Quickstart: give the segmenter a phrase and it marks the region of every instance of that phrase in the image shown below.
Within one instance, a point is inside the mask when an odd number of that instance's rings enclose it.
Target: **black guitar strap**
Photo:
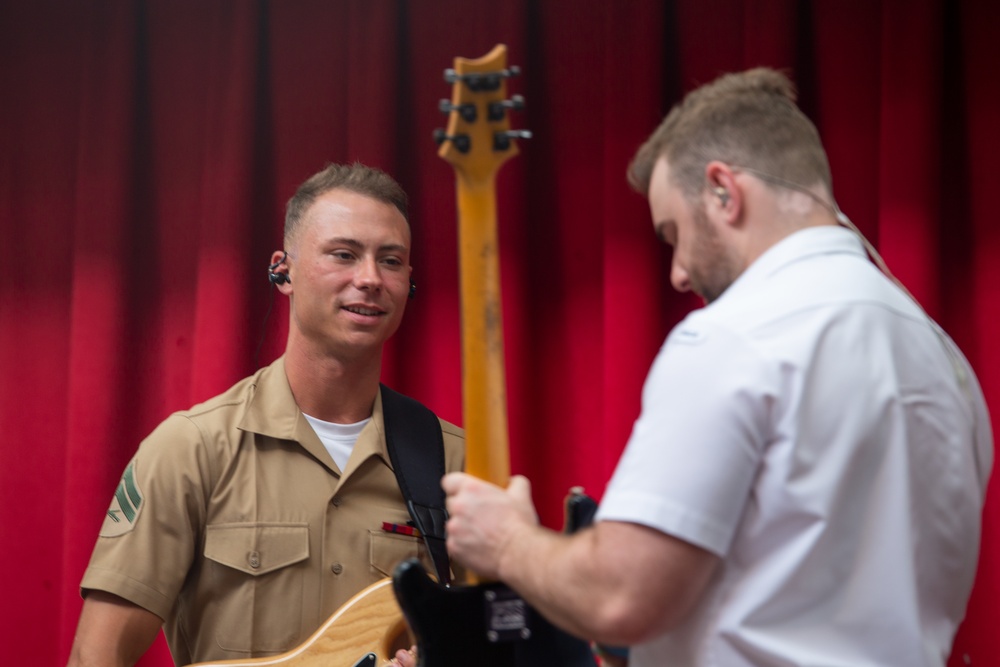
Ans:
[[[389,455],[399,486],[416,528],[420,531],[432,559],[440,582],[444,584],[451,584],[449,560],[445,543],[445,525],[447,518],[445,507],[445,493],[439,484],[446,471],[443,438],[439,420],[432,411],[417,401],[382,385],[381,391],[386,442]]]

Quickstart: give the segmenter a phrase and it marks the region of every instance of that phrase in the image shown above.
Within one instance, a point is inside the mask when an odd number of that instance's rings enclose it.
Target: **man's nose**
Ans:
[[[380,269],[377,262],[374,258],[368,259],[367,258],[358,262],[357,270],[355,276],[355,282],[358,287],[364,289],[380,289],[383,283]]]
[[[670,279],[671,283],[675,290],[682,293],[690,291],[691,287],[689,273],[675,261],[671,265]]]

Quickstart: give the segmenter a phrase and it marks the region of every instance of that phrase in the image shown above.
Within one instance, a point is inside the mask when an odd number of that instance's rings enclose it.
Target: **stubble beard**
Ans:
[[[739,274],[738,262],[732,249],[725,245],[717,231],[709,222],[704,203],[694,209],[693,216],[696,232],[693,248],[693,268],[688,272],[692,291],[699,295],[707,305],[718,299],[734,281]]]

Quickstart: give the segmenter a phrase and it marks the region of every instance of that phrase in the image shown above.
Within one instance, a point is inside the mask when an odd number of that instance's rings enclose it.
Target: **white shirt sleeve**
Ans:
[[[778,378],[748,341],[694,313],[672,331],[655,359],[642,392],[642,409],[625,450],[601,502],[596,519],[622,521],[646,525],[724,556],[750,499],[749,495],[770,433],[770,415],[777,392]]]

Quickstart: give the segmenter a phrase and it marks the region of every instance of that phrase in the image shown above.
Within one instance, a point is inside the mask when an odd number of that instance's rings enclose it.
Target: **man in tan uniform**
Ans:
[[[332,165],[303,183],[288,205],[283,251],[273,253],[270,281],[290,299],[290,326],[285,356],[211,400],[169,417],[141,444],[116,491],[81,586],[85,600],[69,662],[70,667],[134,665],[163,627],[176,664],[271,655],[297,647],[354,593],[384,577],[404,558],[427,555],[419,538],[384,528],[405,525],[410,518],[387,453],[379,380],[383,343],[397,330],[411,289],[406,194],[387,174],[362,166]],[[465,440],[459,428],[441,421],[447,471],[462,469]],[[400,654],[401,664],[412,664],[412,656]]]

